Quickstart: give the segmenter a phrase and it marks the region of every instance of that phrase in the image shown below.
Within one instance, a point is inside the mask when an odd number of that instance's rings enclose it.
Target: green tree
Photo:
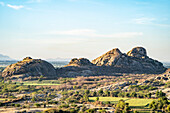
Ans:
[[[149,105],[149,109],[150,107],[153,111],[158,110],[162,110],[162,112],[165,112],[166,111],[166,107],[167,107],[169,103],[168,104],[168,99],[165,97],[161,97],[156,101],[152,101]]]
[[[85,105],[83,104],[82,108],[81,109],[82,112],[86,111],[86,109],[87,109]]]
[[[130,110],[129,105],[128,103],[125,103],[125,101],[121,99],[120,101],[119,99],[118,105],[117,103],[115,113],[123,113],[121,112],[129,113]]]
[[[89,97],[86,95],[84,95],[83,98],[85,102],[88,102],[89,101]]]
[[[95,110],[93,109],[89,109],[85,111],[88,113],[95,113]]]
[[[169,113],[170,111],[170,105],[168,105],[167,108],[167,112]]]
[[[98,95],[102,96],[103,94],[103,89],[102,88],[98,91]]]
[[[96,101],[99,101],[99,97],[96,97]]]
[[[36,100],[35,96],[33,96],[31,100],[33,102],[37,101]]]
[[[106,89],[105,94],[106,96],[110,96],[110,92],[107,90]]]
[[[136,109],[134,112],[135,113],[139,113]]]
[[[92,95],[95,96],[97,95],[96,91],[94,91]]]
[[[41,106],[40,104],[36,103],[34,104],[37,108]]]
[[[15,104],[15,107],[20,107],[20,104]]]
[[[85,94],[87,95],[91,92],[89,90],[85,90]]]

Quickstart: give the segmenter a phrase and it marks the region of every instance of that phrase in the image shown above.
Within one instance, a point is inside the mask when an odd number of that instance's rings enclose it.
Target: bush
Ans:
[[[15,104],[15,107],[20,107],[20,104]]]
[[[134,113],[139,113],[139,112],[135,110]]]
[[[85,111],[88,113],[95,113],[95,110],[93,109],[89,109]]]
[[[34,104],[37,108],[41,106],[40,104],[36,103]]]

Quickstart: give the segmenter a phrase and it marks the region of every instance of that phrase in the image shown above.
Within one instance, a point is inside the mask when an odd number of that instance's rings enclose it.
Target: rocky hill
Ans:
[[[97,58],[92,61],[92,63],[96,65],[97,66],[111,66],[115,65],[118,60],[122,55],[121,51],[117,48],[113,49],[110,51]]]
[[[129,69],[130,67],[130,70],[139,72],[143,72],[155,73],[164,72],[166,68],[164,68],[163,64],[160,62],[156,60],[154,60],[148,57],[147,54],[146,49],[142,47],[135,47],[126,54],[121,52],[118,48],[112,50],[97,58],[92,61],[92,63],[96,64],[98,66],[107,66],[120,67]]]
[[[67,66],[66,64],[66,68],[68,66],[79,66],[77,67],[84,66],[93,66],[95,64],[92,64],[89,60],[85,58],[81,58],[77,59],[78,58],[75,58],[71,59],[71,60]]]
[[[2,75],[4,77],[17,76],[21,76],[22,78],[32,76],[32,77],[37,76],[38,76],[42,75],[50,78],[51,77],[57,76],[56,75],[56,71],[54,67],[49,63],[43,60],[39,59],[32,59],[31,57],[27,57],[22,60],[24,61],[20,61],[14,64],[12,64],[8,66],[3,70]]]
[[[142,47],[135,47],[127,53],[123,53],[117,48],[111,50],[106,53],[95,59],[91,62],[87,59],[83,58],[79,59],[72,59],[68,65],[67,65],[63,68],[57,69],[57,75],[66,76],[73,76],[82,75],[86,76],[91,75],[114,75],[117,73],[134,73],[143,74],[145,73],[150,74],[154,74],[163,73],[166,69],[161,62],[158,61],[148,57],[146,49]]]
[[[147,52],[145,48],[141,47],[135,47],[127,53],[123,53],[117,48],[111,50],[90,62],[88,59],[84,58],[78,58],[80,59],[75,58],[70,61],[65,67],[55,69],[51,64],[43,60],[39,59],[33,59],[29,57],[26,58],[14,64],[9,65],[2,73],[2,76],[5,77],[15,76],[30,77],[38,76],[42,75],[46,77],[51,78],[60,76],[65,77],[69,76],[70,77],[80,76],[109,75],[115,75],[125,73],[146,74],[157,74],[165,72],[166,70],[162,63],[147,56]]]

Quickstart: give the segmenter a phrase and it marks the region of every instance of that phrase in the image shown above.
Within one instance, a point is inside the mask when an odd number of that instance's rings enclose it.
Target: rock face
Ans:
[[[135,57],[138,58],[148,58],[147,55],[146,49],[142,47],[136,47],[134,48],[126,54],[129,56]]]
[[[126,69],[131,70],[131,72],[141,72],[146,73],[144,72],[153,73],[157,73],[165,71],[165,69],[162,63],[152,59],[147,56],[147,53],[145,48],[141,47],[135,47],[126,54],[122,54],[118,48],[114,49],[99,57],[92,61],[92,63],[96,64],[98,66],[109,66],[118,67]]]
[[[80,59],[72,59],[69,64],[62,68],[57,71],[58,75],[63,75],[61,76],[69,75],[67,76],[87,75],[113,75],[113,73],[137,73],[141,74],[145,73],[152,74],[163,73],[166,69],[161,62],[152,59],[147,56],[147,53],[145,48],[141,47],[135,47],[126,54],[127,53],[123,53],[117,48],[111,50],[99,57],[93,60],[92,59],[92,63],[87,59],[82,58]]]
[[[97,58],[92,61],[92,63],[96,65],[97,66],[101,66],[105,65],[106,66],[110,66],[115,65],[117,61],[122,55],[121,51],[117,48],[114,49],[108,52]]]
[[[95,65],[91,63],[88,59],[84,58],[78,58],[80,59],[74,58],[73,60],[72,58],[68,65],[65,66],[79,66],[77,67],[84,66],[90,66]]]
[[[2,73],[3,78],[4,77],[8,77],[18,75],[22,75],[24,77],[34,76],[38,76],[42,75],[50,78],[51,77],[57,76],[56,75],[56,71],[54,67],[49,63],[43,60],[39,59],[32,59],[31,57],[27,57],[22,60],[24,61],[20,61],[14,64],[12,64],[6,67]]]

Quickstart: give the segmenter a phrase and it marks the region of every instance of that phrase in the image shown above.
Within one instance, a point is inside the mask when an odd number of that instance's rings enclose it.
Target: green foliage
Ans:
[[[170,112],[170,105],[167,106],[167,111]]]
[[[134,90],[139,91],[150,90],[154,90],[158,88],[152,86],[146,85],[131,85],[129,88],[130,91],[134,91]]]
[[[103,95],[103,89],[101,89],[98,91],[98,95],[101,95],[99,96]]]
[[[87,109],[85,105],[83,104],[82,108],[81,109],[82,112],[86,111],[86,109]]]
[[[167,94],[164,93],[160,90],[161,91],[157,90],[156,95],[156,97],[160,98],[158,97],[163,97]]]
[[[133,113],[139,113],[136,109]]]
[[[130,108],[129,109],[129,104],[127,103],[125,103],[125,101],[121,99],[122,100],[119,100],[118,104],[116,106],[116,111],[114,112],[129,112]]]
[[[89,109],[85,111],[88,113],[93,113],[97,112],[93,109]]]
[[[37,101],[36,100],[35,96],[33,96],[31,100],[33,102]]]
[[[87,95],[91,92],[89,90],[85,90],[85,94]]]
[[[83,98],[85,102],[88,102],[89,101],[89,97],[86,95],[84,95]]]
[[[41,106],[40,104],[36,103],[34,104],[37,108]]]
[[[163,113],[165,110],[164,108],[168,107],[168,105],[169,103],[167,98],[165,97],[161,97],[156,101],[152,101],[149,105],[149,109],[150,107],[153,111],[161,109],[159,110],[162,110]]]
[[[99,101],[101,101],[105,102],[110,101],[112,103],[117,104],[120,99],[122,99],[127,103],[129,103],[129,106],[145,106],[152,102],[153,100],[157,100],[155,99],[146,99],[132,98],[128,98],[114,97],[99,97]],[[91,101],[95,101],[96,99],[96,97],[89,97],[90,102]]]
[[[96,101],[99,101],[99,97],[96,97]]]
[[[18,104],[15,104],[15,107],[20,107],[22,105]]]
[[[100,110],[99,109],[99,113],[106,113],[106,110],[104,109]]]

